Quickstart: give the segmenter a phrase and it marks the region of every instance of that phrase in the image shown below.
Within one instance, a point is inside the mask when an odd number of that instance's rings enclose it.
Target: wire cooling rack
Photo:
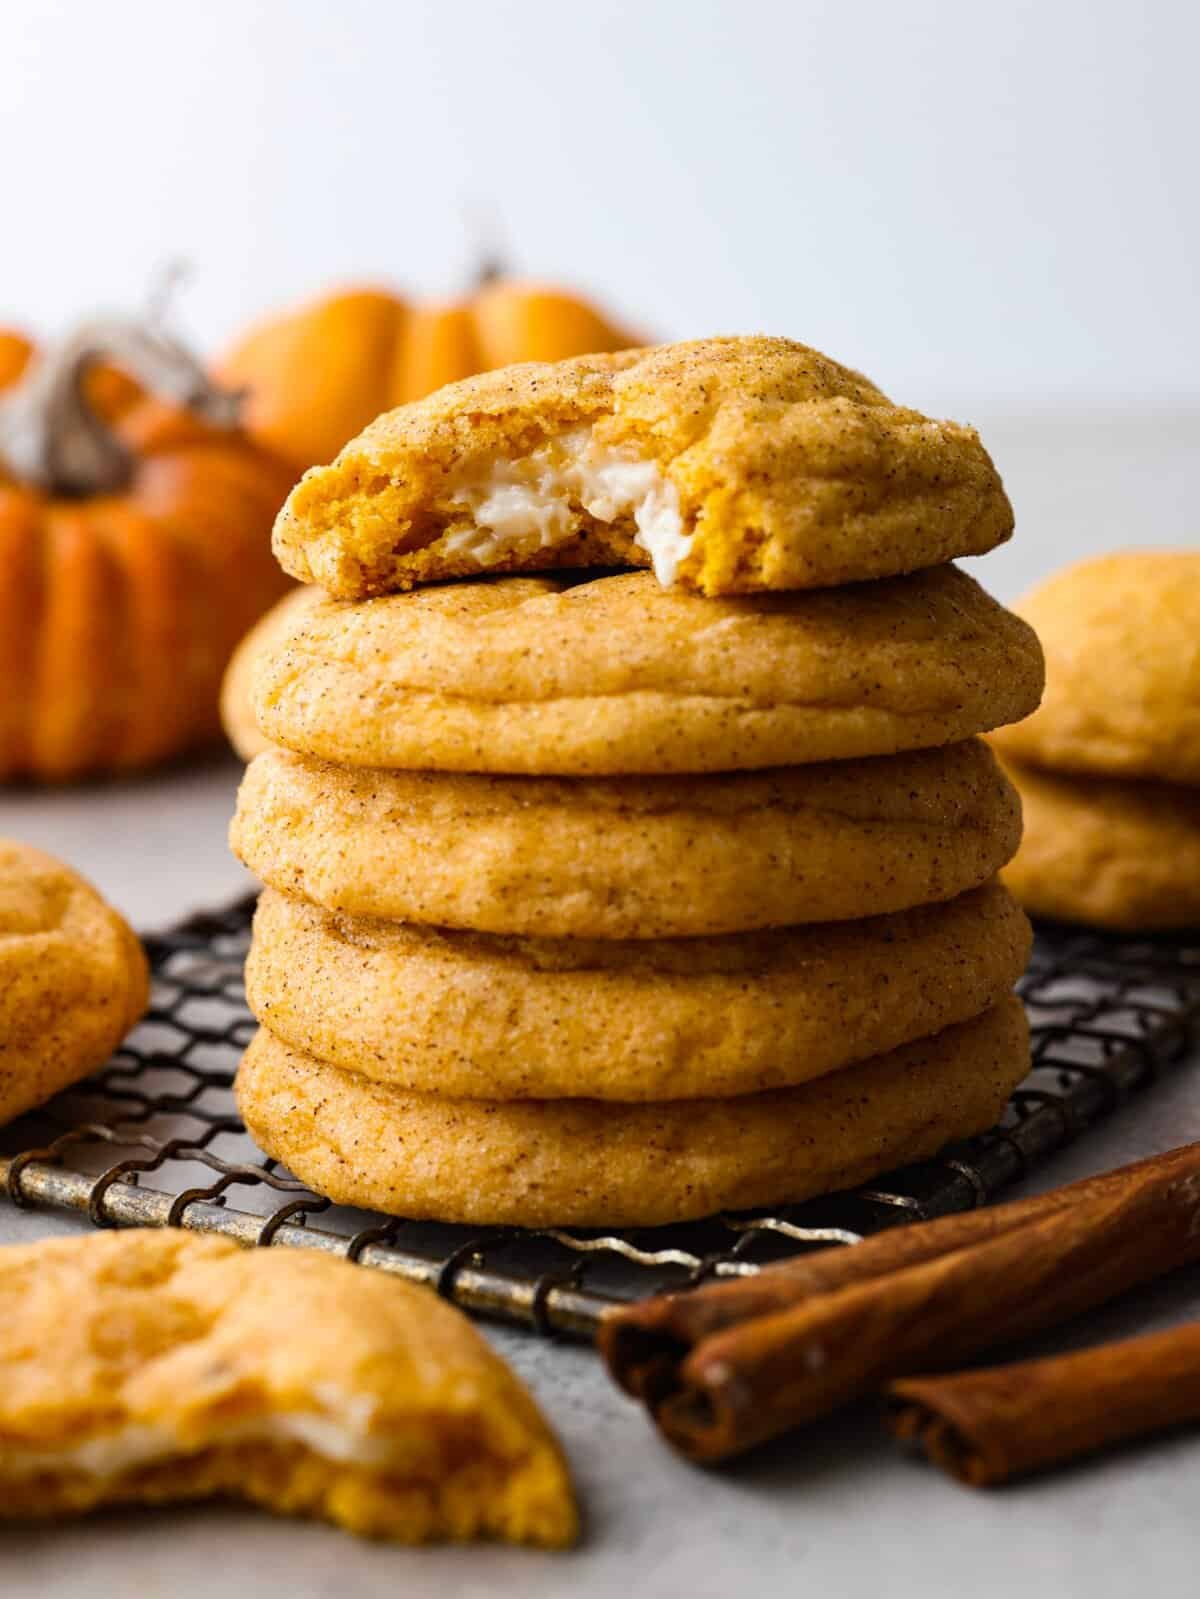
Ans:
[[[182,1226],[261,1246],[318,1248],[431,1286],[466,1309],[544,1332],[589,1337],[608,1305],[712,1277],[741,1275],[813,1245],[854,1242],[882,1228],[981,1205],[1100,1118],[1120,1108],[1200,1038],[1200,939],[1116,939],[1051,927],[1040,928],[1022,991],[1033,1026],[1031,1075],[1013,1095],[1000,1127],[865,1188],[773,1212],[721,1216],[705,1223],[618,1232],[462,1228],[407,1221],[331,1205],[255,1149],[237,1115],[230,1087],[238,1058],[255,1030],[242,990],[242,965],[249,938],[252,897],[214,914],[198,915],[146,943],[155,978],[152,1010],[108,1066],[88,1081],[0,1133],[0,1187],[12,1202],[86,1213],[95,1226]]]

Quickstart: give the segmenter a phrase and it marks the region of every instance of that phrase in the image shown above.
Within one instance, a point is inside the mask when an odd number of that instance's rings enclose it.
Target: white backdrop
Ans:
[[[346,276],[388,276],[423,292],[449,292],[467,278],[480,229],[495,236],[516,268],[585,284],[631,321],[666,336],[763,329],[794,334],[864,368],[893,393],[937,412],[1091,408],[1197,401],[1197,77],[1200,6],[1163,0],[625,0],[203,0],[5,0],[0,58],[0,153],[5,215],[0,314],[52,329],[81,307],[136,303],[156,262],[183,254],[195,267],[179,316],[194,335],[212,344],[255,310]]]

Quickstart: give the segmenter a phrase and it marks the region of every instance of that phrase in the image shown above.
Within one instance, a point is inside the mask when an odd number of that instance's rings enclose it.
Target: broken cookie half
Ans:
[[[492,572],[621,565],[652,567],[661,582],[713,595],[828,586],[905,573],[989,550],[1010,536],[1014,519],[999,477],[975,430],[896,406],[865,377],[800,344],[779,337],[713,339],[501,369],[459,382],[378,418],[328,466],[311,470],[294,490],[275,524],[275,552],[287,571],[340,597],[357,599],[406,589],[417,583]]]
[[[563,1454],[526,1390],[462,1315],[424,1289],[316,1251],[244,1250],[229,1241],[169,1229],[57,1239],[0,1251],[0,1515],[21,1518],[59,1515],[117,1502],[160,1502],[219,1495],[244,1499],[285,1514],[322,1517],[356,1533],[410,1542],[494,1537],[559,1547],[575,1540],[577,1516]]]

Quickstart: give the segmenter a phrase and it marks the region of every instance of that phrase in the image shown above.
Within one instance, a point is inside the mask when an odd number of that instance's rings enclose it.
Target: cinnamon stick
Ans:
[[[1194,1154],[1190,1146],[1108,1173],[1083,1179],[1033,1197],[884,1231],[850,1247],[823,1248],[767,1268],[754,1275],[658,1296],[608,1314],[599,1337],[600,1347],[617,1382],[635,1397],[651,1403],[678,1386],[678,1369],[691,1349],[716,1333],[754,1318],[789,1309],[817,1294],[832,1292],[990,1239],[1035,1219],[1132,1180],[1142,1170],[1166,1173],[1176,1162],[1183,1171],[1190,1170]]]
[[[1200,1324],[1194,1324],[1062,1356],[952,1375],[900,1380],[889,1385],[888,1423],[894,1435],[921,1448],[933,1462],[964,1483],[981,1487],[1040,1471],[1135,1438],[1200,1421]]]
[[[1200,1256],[1200,1149],[1197,1144],[1024,1201],[900,1229],[855,1246],[825,1250],[734,1284],[720,1284],[622,1309],[605,1320],[600,1346],[618,1383],[646,1403],[668,1440],[692,1459],[714,1462],[873,1391],[895,1377],[939,1368],[1054,1324]]]

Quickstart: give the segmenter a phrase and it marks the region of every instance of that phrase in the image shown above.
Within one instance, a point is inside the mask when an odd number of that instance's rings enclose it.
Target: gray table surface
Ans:
[[[1200,1436],[1177,1436],[1030,1484],[984,1495],[958,1488],[891,1447],[869,1412],[836,1419],[718,1475],[689,1468],[662,1448],[638,1410],[612,1389],[591,1352],[493,1328],[488,1334],[528,1382],[565,1442],[588,1522],[581,1550],[568,1556],[494,1548],[399,1550],[358,1543],[326,1527],[288,1522],[227,1506],[102,1515],[69,1524],[0,1534],[0,1594],[6,1599],[159,1599],[242,1593],[349,1599],[388,1592],[453,1599],[496,1594],[601,1596],[635,1592],[653,1599],[740,1594],[911,1595],[1011,1599],[1018,1594],[1092,1599],[1193,1589],[1200,1542]],[[996,425],[987,432],[1022,515],[1019,539],[976,571],[1004,598],[1056,563],[1093,549],[1132,543],[1194,543],[1198,537],[1186,473],[1200,439],[1197,418],[1163,418],[1138,428],[1101,421]],[[0,833],[39,844],[76,863],[143,929],[164,925],[188,909],[222,902],[247,884],[223,843],[238,772],[230,760],[215,759],[136,781],[54,792],[14,791],[0,797]],[[1056,1159],[1038,1180],[1049,1185],[1200,1137],[1200,1082],[1191,1063],[1166,1078],[1131,1110]],[[1189,1271],[1091,1319],[1077,1336],[1089,1339],[1163,1325],[1200,1312],[1200,1273]],[[27,1240],[77,1227],[72,1219],[0,1207],[0,1241]]]

